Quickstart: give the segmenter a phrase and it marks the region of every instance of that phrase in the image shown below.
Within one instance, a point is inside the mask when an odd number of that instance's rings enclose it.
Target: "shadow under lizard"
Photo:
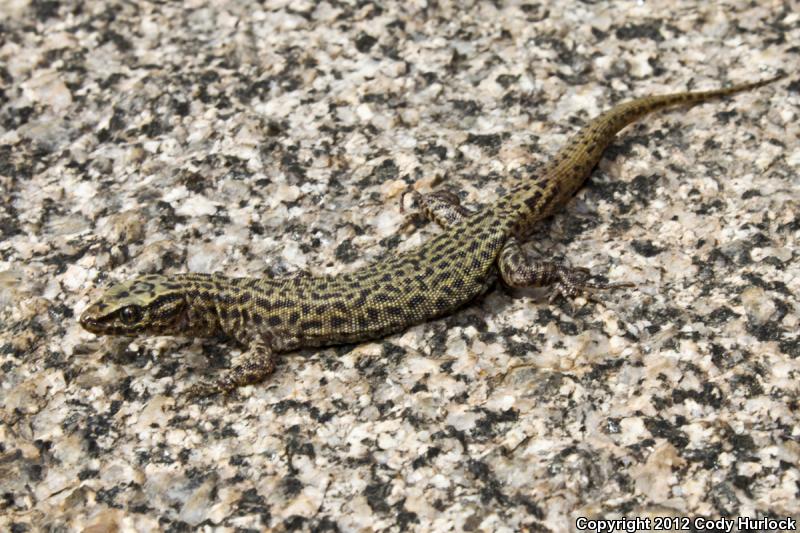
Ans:
[[[533,225],[567,202],[589,176],[609,144],[624,127],[650,113],[673,106],[691,105],[753,89],[780,79],[783,75],[769,79],[710,91],[649,96],[622,103],[594,118],[567,142],[551,160],[534,175],[517,183],[494,204],[474,213],[463,208],[455,195],[442,192],[425,195],[413,193],[422,213],[445,228],[443,232],[416,248],[348,273],[331,276],[294,275],[283,278],[231,278],[220,275],[196,274],[146,275],[113,286],[83,312],[79,320],[85,330],[103,335],[178,335],[192,337],[227,336],[248,347],[241,362],[212,382],[201,382],[188,388],[191,397],[234,391],[239,386],[259,382],[275,370],[277,354],[301,348],[349,343],[381,337],[453,312],[488,290],[499,277],[509,287],[555,286],[554,294],[572,297],[585,290],[630,286],[626,283],[606,284],[591,283],[589,271],[549,261],[530,262],[518,246]]]

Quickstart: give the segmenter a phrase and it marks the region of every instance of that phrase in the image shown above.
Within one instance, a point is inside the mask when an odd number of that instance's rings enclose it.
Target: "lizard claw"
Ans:
[[[634,287],[634,283],[626,282],[604,283],[592,283],[588,281],[591,277],[590,271],[586,268],[582,267],[562,267],[557,270],[558,281],[554,284],[554,289],[549,299],[549,303],[553,303],[558,296],[562,296],[566,299],[570,299],[575,297],[580,293],[584,293],[585,297],[594,303],[602,303],[588,294],[589,290],[608,290],[620,288]]]

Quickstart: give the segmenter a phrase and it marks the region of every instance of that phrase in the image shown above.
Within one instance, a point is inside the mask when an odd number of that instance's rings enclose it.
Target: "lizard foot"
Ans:
[[[588,281],[592,277],[590,272],[587,268],[581,267],[570,267],[562,265],[557,265],[556,272],[557,280],[554,285],[554,289],[549,299],[549,303],[553,303],[558,296],[562,296],[566,299],[570,299],[575,297],[582,292],[589,302],[600,303],[600,302],[587,293],[591,290],[608,290],[620,288],[628,288],[636,286],[632,283],[628,282],[604,283],[593,283]]]
[[[235,366],[217,379],[209,382],[202,381],[190,387],[184,392],[184,396],[189,399],[196,399],[220,393],[228,394],[234,391],[239,387],[260,382],[269,375],[273,373],[276,367],[276,355],[263,345],[257,343],[246,355],[242,363]]]

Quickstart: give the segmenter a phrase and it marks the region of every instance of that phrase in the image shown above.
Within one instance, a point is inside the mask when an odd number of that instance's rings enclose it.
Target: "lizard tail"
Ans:
[[[644,97],[620,104],[596,117],[570,139],[534,179],[525,180],[514,187],[503,205],[498,205],[506,220],[514,220],[514,232],[519,235],[525,235],[535,222],[547,216],[571,197],[584,182],[598,162],[607,146],[614,140],[616,133],[643,116],[666,108],[683,105],[689,106],[761,87],[784,78],[786,74],[782,73],[771,78],[714,90],[668,94]]]

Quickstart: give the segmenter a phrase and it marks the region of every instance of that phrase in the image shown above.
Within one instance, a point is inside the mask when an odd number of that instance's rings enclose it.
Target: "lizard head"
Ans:
[[[186,299],[184,287],[180,283],[172,282],[166,277],[158,275],[146,275],[109,287],[99,300],[87,307],[78,321],[84,329],[96,334],[107,335],[170,334],[179,331],[181,323],[185,320]]]

